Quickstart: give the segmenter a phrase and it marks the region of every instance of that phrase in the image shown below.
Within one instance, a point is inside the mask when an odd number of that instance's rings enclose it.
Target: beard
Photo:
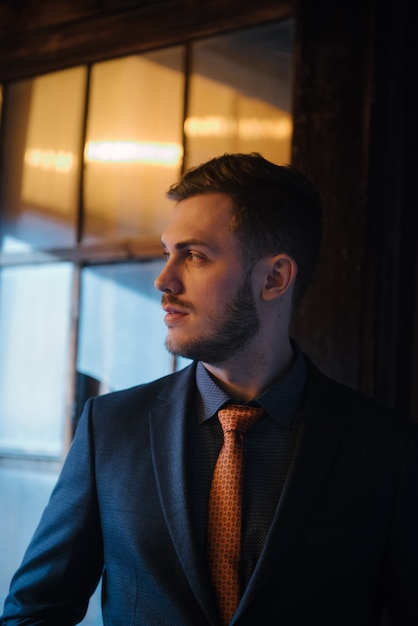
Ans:
[[[215,365],[226,361],[242,352],[259,330],[260,324],[253,294],[250,276],[247,275],[238,289],[232,301],[228,303],[219,312],[216,317],[212,316],[208,321],[209,333],[199,338],[181,341],[177,341],[173,338],[167,337],[165,344],[166,348],[171,354]]]

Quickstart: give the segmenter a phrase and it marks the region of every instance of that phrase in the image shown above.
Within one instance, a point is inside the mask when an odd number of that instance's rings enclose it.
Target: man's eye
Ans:
[[[195,252],[191,251],[189,251],[187,255],[190,260],[195,261],[201,261],[203,260],[203,256]]]

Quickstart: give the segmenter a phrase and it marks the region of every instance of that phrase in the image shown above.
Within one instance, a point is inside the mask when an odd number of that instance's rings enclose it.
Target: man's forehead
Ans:
[[[232,200],[224,194],[215,193],[192,196],[179,202],[174,208],[162,237],[163,242],[169,237],[183,241],[195,240],[207,245],[211,245],[220,238],[231,236]]]
[[[173,243],[174,248],[180,250],[188,248],[192,246],[211,249],[215,251],[219,249],[219,246],[215,243],[209,240],[205,239],[193,238],[183,240],[175,241]],[[163,232],[163,235],[161,239],[161,243],[163,247],[166,247],[166,243]],[[170,233],[168,233],[168,238],[166,234],[166,239],[169,239]]]
[[[201,210],[203,209],[222,211],[229,214],[232,210],[234,205],[232,198],[227,194],[219,192],[208,192],[206,193],[196,194],[180,200],[174,207],[174,211],[185,210],[194,210],[192,209]]]

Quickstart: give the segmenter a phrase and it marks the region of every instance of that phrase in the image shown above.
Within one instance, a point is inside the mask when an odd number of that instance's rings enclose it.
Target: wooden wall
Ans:
[[[301,345],[328,374],[417,416],[418,410],[418,317],[417,195],[415,177],[417,122],[417,37],[408,0],[390,0],[384,6],[370,0],[336,3],[331,0],[257,0],[211,0],[199,2],[192,0],[73,0],[61,1],[12,0],[0,2],[0,82],[188,40],[226,30],[296,14],[298,24],[294,102],[295,128],[292,160],[312,177],[323,197],[325,209],[323,254],[315,283],[297,312],[293,330]]]
[[[295,124],[293,162],[307,172],[317,185],[323,198],[324,216],[322,257],[315,284],[298,310],[294,326],[296,334],[311,355],[327,373],[355,387],[367,381],[361,380],[361,370],[365,347],[362,341],[365,236],[367,207],[367,168],[369,132],[370,86],[373,80],[372,53],[372,27],[368,2],[336,3],[322,0],[318,3],[303,2],[300,9],[295,88]]]
[[[323,194],[325,209],[323,254],[316,282],[296,316],[295,332],[310,353],[329,374],[411,414],[418,419],[418,202],[415,178],[418,97],[417,78],[418,45],[412,12],[412,2],[401,0],[383,5],[362,0],[341,4],[328,0],[313,3],[303,0],[300,5],[295,110],[294,163],[304,168],[313,178]]]

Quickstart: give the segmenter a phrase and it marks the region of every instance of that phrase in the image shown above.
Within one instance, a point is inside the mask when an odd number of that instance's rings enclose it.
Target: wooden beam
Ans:
[[[21,8],[13,13],[10,8],[6,13],[3,5],[0,25],[0,82],[18,79],[81,64],[88,63],[173,45],[235,29],[291,16],[295,9],[293,0],[259,0],[256,4],[249,0],[211,0],[197,3],[190,0],[163,0],[118,4],[118,8],[103,10],[93,10],[88,0],[76,3],[78,10],[67,8],[75,3],[55,3],[50,0],[40,4],[50,5],[54,20],[46,9],[33,23],[29,18],[35,11],[33,2],[22,0],[16,4]],[[19,15],[27,15],[26,19],[19,21]],[[61,10],[57,12],[56,6],[61,4]]]

